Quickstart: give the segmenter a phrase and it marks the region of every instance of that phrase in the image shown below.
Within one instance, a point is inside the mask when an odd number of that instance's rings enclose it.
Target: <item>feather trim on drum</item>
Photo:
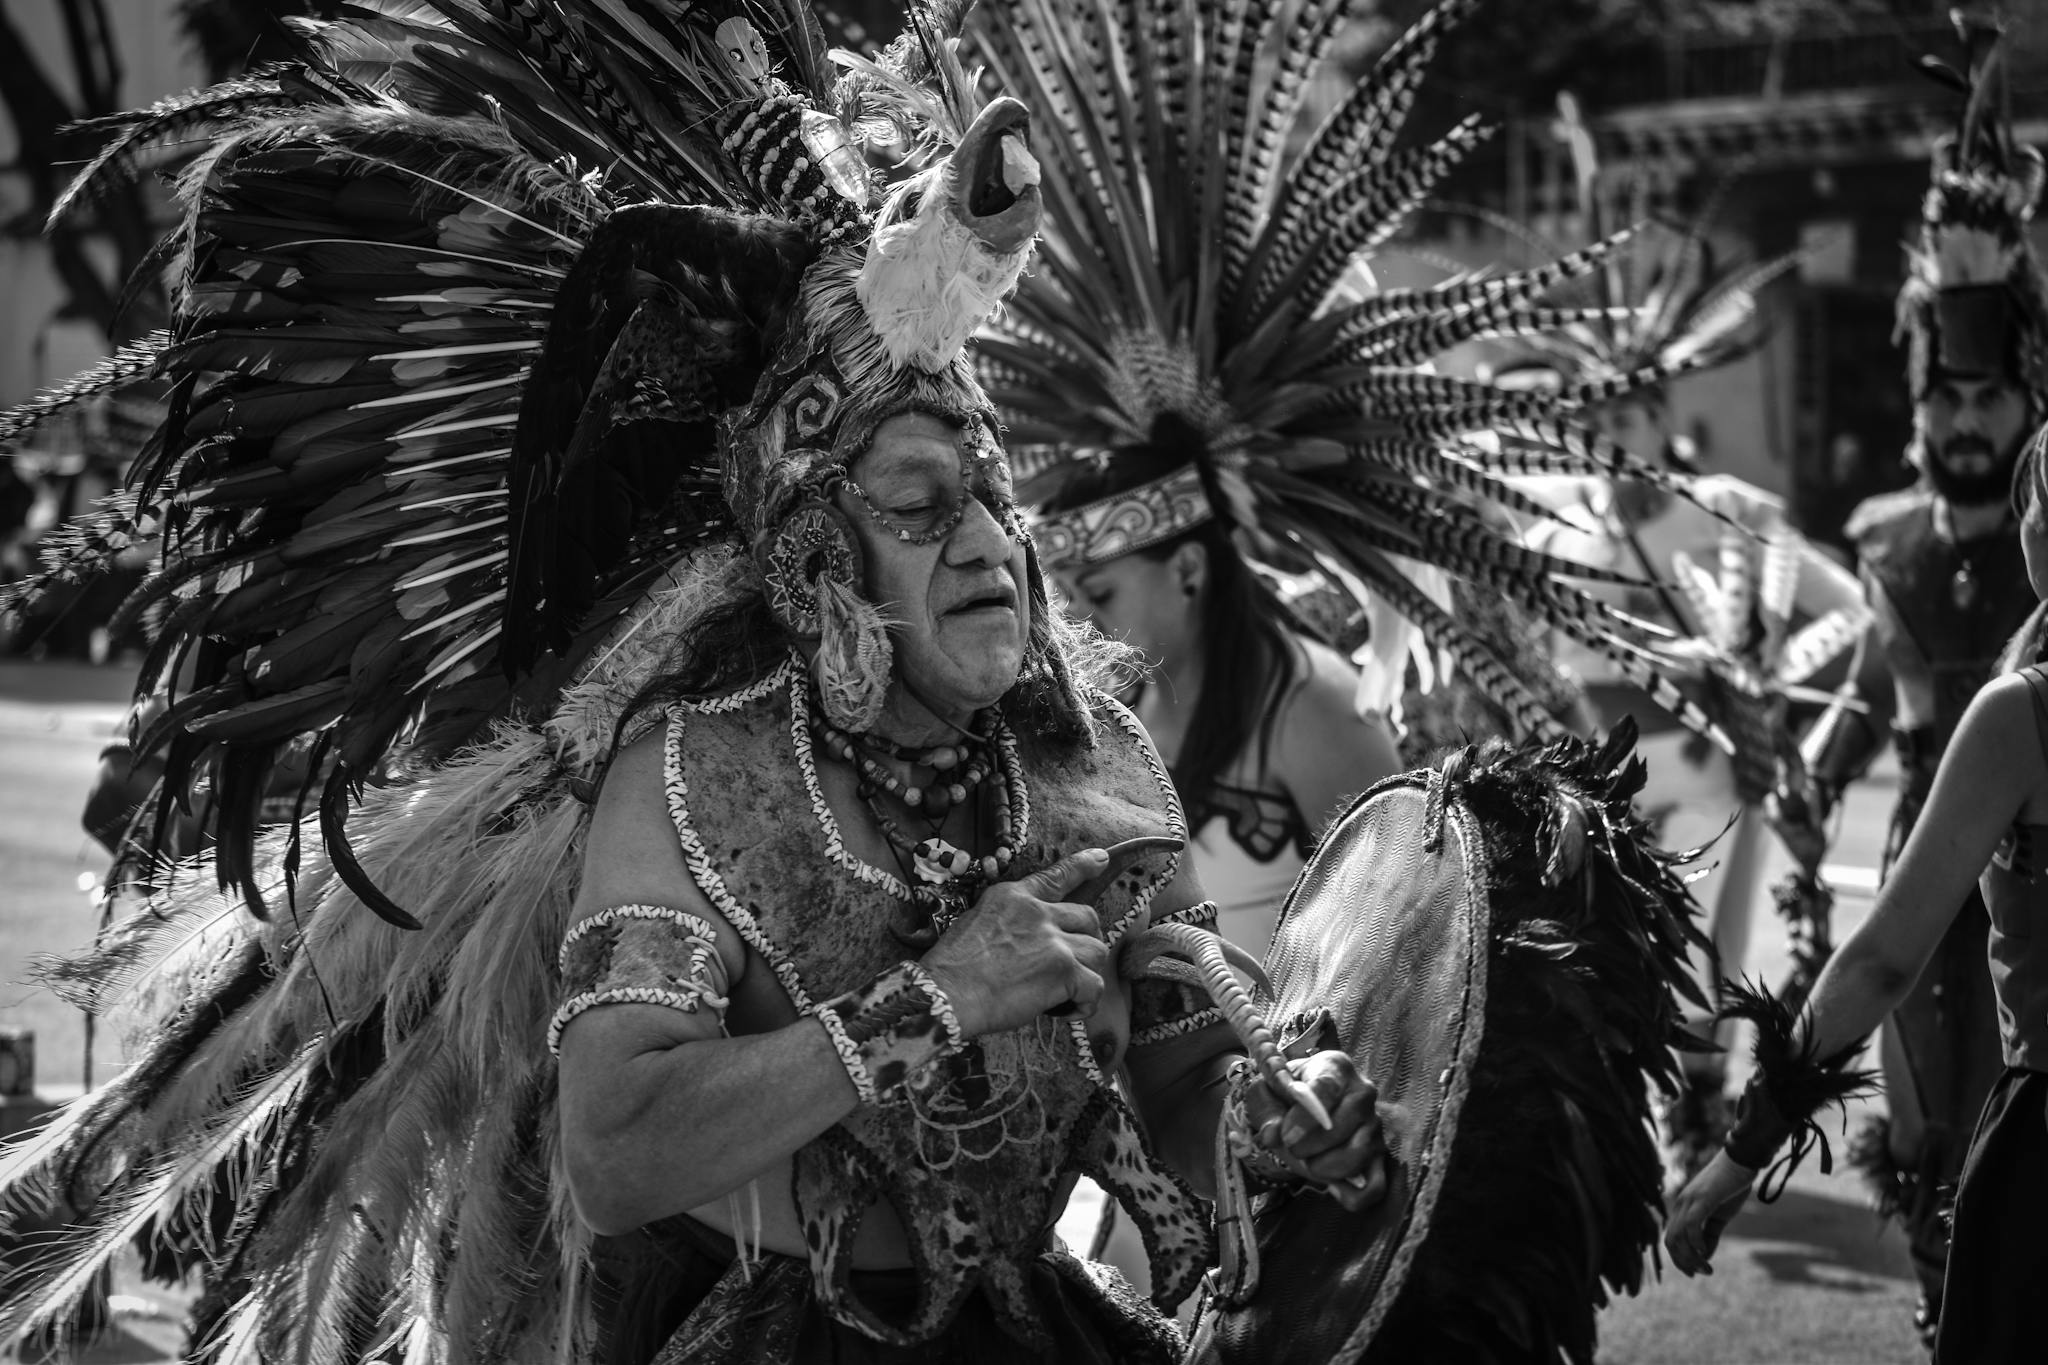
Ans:
[[[1678,999],[1707,1008],[1687,957],[1709,949],[1672,857],[1659,850],[1630,806],[1646,775],[1627,722],[1599,747],[1572,738],[1544,747],[1491,742],[1454,751],[1432,770],[1382,782],[1335,821],[1288,899],[1267,960],[1273,991],[1257,1000],[1287,1039],[1311,1017],[1329,1019],[1341,1045],[1380,1086],[1393,1170],[1387,1205],[1354,1213],[1283,1189],[1258,1198],[1253,1210],[1259,1289],[1236,1304],[1212,1298],[1191,1337],[1190,1360],[1201,1365],[1442,1361],[1593,1361],[1599,1312],[1613,1292],[1637,1292],[1662,1223],[1662,1169],[1651,1133],[1651,1084],[1669,1094],[1678,1084],[1676,1049],[1690,1045]]]
[[[1364,1361],[1594,1359],[1597,1312],[1613,1291],[1637,1293],[1661,1217],[1661,1169],[1649,1135],[1651,1082],[1668,1092],[1678,1080],[1672,1047],[1684,1032],[1675,997],[1698,993],[1686,966],[1688,952],[1706,950],[1690,897],[1629,806],[1645,775],[1628,724],[1599,748],[1572,740],[1535,750],[1496,743],[1464,751],[1465,769],[1447,798],[1468,808],[1486,834],[1492,923],[1485,1035],[1427,1241]]]

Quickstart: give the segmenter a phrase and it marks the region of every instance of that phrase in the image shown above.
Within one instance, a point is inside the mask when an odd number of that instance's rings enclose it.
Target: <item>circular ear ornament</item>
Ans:
[[[863,561],[852,526],[838,509],[821,500],[813,499],[801,503],[763,542],[757,552],[757,561],[766,581],[770,606],[779,622],[794,635],[814,639],[823,633],[819,583],[826,578],[859,595],[863,582]]]

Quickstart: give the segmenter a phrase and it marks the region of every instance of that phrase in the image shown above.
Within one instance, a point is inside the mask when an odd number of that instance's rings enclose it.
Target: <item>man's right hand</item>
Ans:
[[[968,1037],[1020,1028],[1051,1009],[1072,1001],[1081,1016],[1091,1016],[1114,969],[1095,908],[1064,899],[1109,865],[1105,850],[1084,849],[1020,880],[991,885],[926,954],[921,962],[950,1000],[963,1033]]]

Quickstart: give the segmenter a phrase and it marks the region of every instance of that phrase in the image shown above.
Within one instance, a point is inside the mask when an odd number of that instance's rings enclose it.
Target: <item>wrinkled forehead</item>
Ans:
[[[970,414],[964,422],[936,414],[914,410],[893,415],[876,424],[870,441],[847,462],[848,471],[858,482],[874,484],[898,477],[920,477],[933,474],[950,475],[963,467],[1007,468],[1006,455],[990,419],[981,413]]]

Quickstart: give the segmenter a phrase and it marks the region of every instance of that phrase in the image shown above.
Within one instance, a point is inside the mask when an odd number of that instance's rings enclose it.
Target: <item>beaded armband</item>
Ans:
[[[906,961],[884,971],[865,986],[819,1004],[813,1011],[827,1032],[863,1104],[887,1104],[903,1100],[909,1080],[928,1063],[959,1051],[965,1040],[949,999],[918,963]]]
[[[692,1014],[707,1006],[721,1021],[728,1005],[726,968],[715,946],[715,926],[700,916],[662,906],[631,904],[609,908],[580,922],[565,937],[558,957],[564,985],[564,1002],[550,1020],[546,1039],[550,1052],[558,1055],[561,1032],[573,1018],[593,1006],[612,1003],[654,1003]]]

